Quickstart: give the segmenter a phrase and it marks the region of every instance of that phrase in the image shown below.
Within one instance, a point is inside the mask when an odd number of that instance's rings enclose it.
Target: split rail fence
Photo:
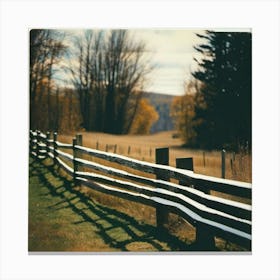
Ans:
[[[145,204],[156,208],[156,220],[158,228],[162,228],[167,221],[167,216],[170,211],[180,216],[196,228],[196,242],[202,250],[214,250],[216,236],[244,247],[247,250],[251,250],[251,232],[252,220],[251,205],[211,195],[211,190],[251,200],[252,188],[250,183],[241,182],[197,174],[190,170],[168,166],[169,150],[165,148],[156,149],[156,163],[150,163],[111,153],[85,147],[82,144],[82,135],[77,135],[71,144],[62,143],[57,140],[57,133],[53,133],[52,140],[49,133],[45,134],[39,131],[30,131],[30,153],[38,159],[51,158],[72,177],[76,185],[83,185],[103,193],[112,195],[132,201]],[[84,159],[89,156],[105,160],[108,164],[113,163],[149,174],[153,174],[154,178],[137,175],[120,169],[97,163],[92,160]],[[171,183],[169,179],[175,179]],[[178,159],[178,163],[183,162]]]

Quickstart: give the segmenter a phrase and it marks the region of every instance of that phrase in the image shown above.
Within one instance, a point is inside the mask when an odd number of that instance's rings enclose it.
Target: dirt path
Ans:
[[[73,252],[75,251],[84,252],[88,251],[93,252],[136,251],[180,251],[192,250],[191,247],[166,232],[160,232],[156,227],[145,224],[125,214],[109,208],[94,201],[79,191],[74,189],[70,181],[58,176],[57,172],[49,165],[45,165],[30,158],[29,183],[29,251],[33,252],[44,251],[50,251],[54,252],[63,251]]]

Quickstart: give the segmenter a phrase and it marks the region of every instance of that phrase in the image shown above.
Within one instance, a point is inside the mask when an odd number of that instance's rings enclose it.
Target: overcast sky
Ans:
[[[149,29],[145,30],[136,30],[132,31],[138,39],[138,37],[142,39],[146,42],[148,49],[152,51],[152,61],[157,66],[151,76],[151,80],[150,85],[145,89],[152,92],[176,95],[184,95],[184,82],[187,82],[190,78],[190,72],[196,70],[197,64],[193,58],[199,58],[200,54],[194,49],[194,46],[206,41],[198,37],[195,33],[203,34],[205,30],[154,30]],[[229,28],[225,29],[219,28],[214,31],[233,32],[249,32],[252,30],[243,28],[239,29],[234,28],[230,29]]]
[[[184,81],[188,80],[190,71],[195,69],[196,65],[193,59],[197,54],[193,47],[195,45],[203,41],[194,34],[197,33],[202,33],[202,30],[154,30],[149,29],[145,30],[133,30],[135,37],[143,40],[146,44],[148,49],[151,53],[152,63],[156,66],[153,72],[150,76],[150,81],[145,90],[160,93],[178,95],[182,95],[184,92]]]
[[[195,69],[196,64],[192,58],[197,54],[193,47],[195,45],[203,41],[195,35],[196,32],[203,33],[203,30],[184,30],[136,29],[130,29],[131,36],[137,41],[142,41],[146,44],[147,54],[150,59],[150,63],[154,66],[154,69],[148,77],[148,82],[143,90],[158,93],[176,95],[184,95],[184,83],[189,77],[190,70]],[[76,35],[83,33],[83,30],[64,30],[68,33],[67,40],[67,44],[72,45],[71,38]],[[63,80],[65,77],[63,71],[58,71],[56,76]]]
[[[205,30],[191,30],[185,29],[175,30],[169,29],[165,30],[157,29],[131,29],[130,31],[135,40],[143,40],[146,45],[152,65],[155,66],[153,71],[149,76],[149,81],[144,89],[146,91],[165,94],[178,95],[184,95],[184,84],[189,81],[190,77],[191,77],[190,72],[195,70],[197,66],[196,62],[194,61],[194,57],[199,58],[199,53],[193,47],[201,43],[205,40],[200,38],[195,33],[203,34]],[[214,29],[217,31],[251,31],[243,29],[241,30],[233,29],[228,29],[224,30],[220,29]],[[84,31],[81,30],[68,30],[73,36]]]

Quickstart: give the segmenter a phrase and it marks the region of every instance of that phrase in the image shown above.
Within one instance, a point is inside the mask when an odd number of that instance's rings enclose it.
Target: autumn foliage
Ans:
[[[83,35],[72,38],[72,44],[64,40],[65,34],[61,31],[42,29],[33,29],[30,33],[30,128],[35,129],[64,132],[68,132],[82,129],[117,134],[125,134],[129,133],[140,134],[149,134],[152,125],[158,118],[156,111],[147,101],[142,99],[143,95],[142,91],[146,76],[151,70],[149,64],[144,60],[145,44],[132,38],[127,30],[112,30],[104,31],[84,30]],[[66,71],[63,83],[67,85],[62,87],[56,74],[58,69]]]
[[[72,131],[76,131],[81,129],[81,117],[79,104],[79,100],[75,96],[75,92],[70,89],[53,89],[49,97],[48,98],[47,91],[46,87],[41,90],[40,88],[41,93],[40,97],[36,98],[34,101],[32,109],[32,116],[33,118],[32,123],[36,125],[40,130],[45,131],[51,130],[49,124],[56,131],[63,133],[67,133]]]
[[[159,116],[157,112],[154,108],[155,107],[151,106],[147,99],[141,99],[141,101],[139,102],[135,117],[132,123],[132,125],[130,131],[131,134],[149,134],[151,127],[154,122],[158,120]]]

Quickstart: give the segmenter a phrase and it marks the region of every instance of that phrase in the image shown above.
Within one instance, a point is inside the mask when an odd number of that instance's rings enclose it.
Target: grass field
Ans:
[[[138,159],[151,162],[155,162],[155,148],[168,147],[170,148],[170,165],[175,166],[176,158],[192,157],[194,164],[194,172],[216,177],[221,177],[221,151],[207,151],[182,148],[183,141],[178,138],[173,138],[174,131],[167,131],[149,135],[137,136],[139,135],[115,135],[100,133],[80,132],[83,136],[83,145],[89,147],[105,151],[107,145],[107,150],[111,152],[115,151],[115,145],[117,145],[116,149],[116,153]],[[235,154],[231,152],[226,152],[226,169],[225,178],[247,182],[252,182],[252,158],[250,154],[242,153]],[[70,135],[59,135],[59,140],[66,143],[71,143],[75,134]]]
[[[101,252],[134,251],[134,252],[165,251],[185,251],[194,250],[196,247],[190,246],[191,240],[183,236],[180,238],[170,234],[166,231],[159,231],[152,223],[146,223],[147,220],[151,221],[140,214],[134,215],[129,215],[119,209],[117,211],[114,205],[106,206],[106,203],[101,204],[98,195],[96,198],[90,197],[85,193],[76,189],[66,178],[60,177],[56,170],[52,168],[50,160],[45,160],[44,163],[38,162],[31,158],[30,163],[29,204],[29,240],[28,247],[30,252]],[[128,206],[127,202],[121,199],[114,200],[116,204]]]
[[[60,170],[53,166],[50,159],[39,162],[31,158],[30,162],[29,179],[29,230],[28,247],[30,252],[114,252],[127,251],[140,252],[177,251],[195,251],[200,250],[195,243],[195,229],[181,218],[169,213],[168,224],[165,230],[159,229],[155,226],[155,209],[144,205],[96,192],[83,187],[75,187],[72,182],[62,175]],[[216,246],[218,251],[243,251],[243,248],[216,238]]]
[[[55,251],[84,252],[145,251],[190,251],[195,250],[195,228],[176,215],[169,214],[168,223],[164,232],[160,231],[156,228],[156,219],[155,208],[100,193],[85,187],[75,187],[61,170],[53,169],[51,160],[45,160],[43,164],[30,159],[29,208],[29,251]],[[170,165],[175,166],[175,158],[188,157],[193,157],[195,172],[217,177],[221,176],[221,156],[219,151],[206,151],[185,149],[181,147],[182,143],[180,139],[172,137],[173,132],[164,132],[147,136],[119,136],[100,133],[83,133],[83,146],[114,152],[134,158],[151,162],[155,162],[155,148],[170,147]],[[226,178],[251,182],[251,156],[247,154],[236,154],[228,153],[226,164]],[[239,251],[244,249],[216,237],[216,245],[218,250]],[[59,142],[71,143],[74,135],[58,135]],[[251,201],[213,192],[212,194],[250,204]],[[115,163],[110,163],[110,166],[127,169]],[[90,157],[89,159],[102,164],[102,160]],[[138,175],[139,171],[127,170]],[[154,176],[146,174],[144,176]]]

